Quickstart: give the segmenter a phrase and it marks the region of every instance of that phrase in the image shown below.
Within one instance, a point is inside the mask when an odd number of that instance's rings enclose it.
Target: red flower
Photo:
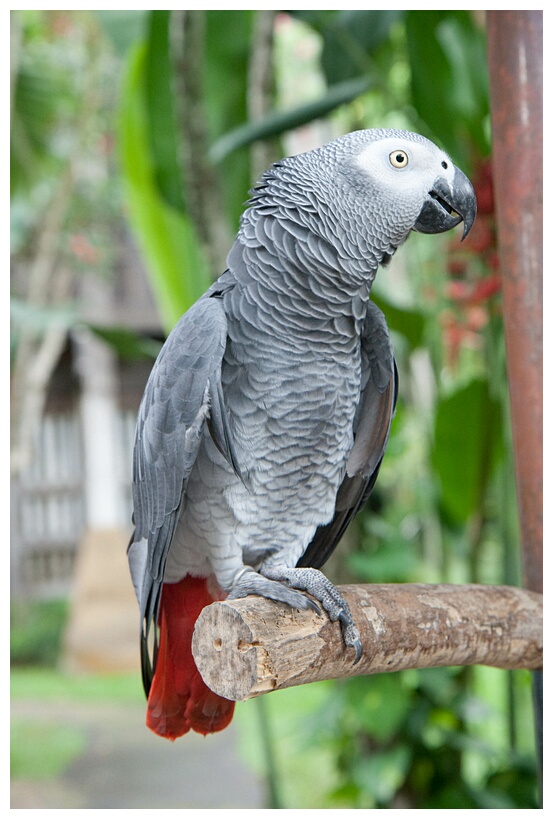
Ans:
[[[79,233],[73,234],[70,240],[70,249],[73,254],[80,262],[91,265],[97,264],[100,257],[99,251],[95,248],[84,234]]]

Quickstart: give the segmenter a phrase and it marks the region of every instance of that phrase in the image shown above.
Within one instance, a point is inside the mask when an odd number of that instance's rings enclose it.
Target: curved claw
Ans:
[[[309,597],[306,596],[308,595],[304,595],[308,603],[309,608],[311,608],[316,614],[321,615],[322,613],[320,606],[314,601]]]
[[[352,665],[356,665],[361,659],[363,654],[363,647],[360,639],[356,639],[351,647],[355,648],[355,658]]]
[[[358,663],[363,653],[362,643],[347,603],[338,590],[320,571],[312,568],[294,568],[276,567],[263,567],[260,571],[263,577],[269,578],[274,582],[285,583],[289,589],[300,589],[315,597],[328,614],[332,621],[339,621],[345,646],[355,648],[355,656],[354,665]],[[320,610],[311,598],[306,598],[309,602],[311,608],[320,614]]]
[[[360,660],[363,654],[363,646],[357,629],[355,626],[351,616],[349,613],[342,610],[338,616],[338,620],[340,621],[342,627],[342,631],[344,635],[344,640],[347,646],[355,649],[355,657],[353,665],[356,665]]]

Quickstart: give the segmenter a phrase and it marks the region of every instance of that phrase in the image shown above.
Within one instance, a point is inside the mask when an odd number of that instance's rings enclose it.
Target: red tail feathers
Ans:
[[[188,576],[176,584],[163,584],[159,620],[160,639],[156,667],[148,700],[146,725],[155,733],[172,741],[191,730],[205,735],[225,729],[232,719],[235,703],[219,696],[209,690],[199,674],[192,655],[191,644],[194,625],[202,609],[217,598],[208,590],[208,579]]]

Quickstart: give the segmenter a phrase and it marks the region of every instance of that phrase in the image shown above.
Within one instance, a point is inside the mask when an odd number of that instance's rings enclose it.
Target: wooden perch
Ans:
[[[213,603],[202,611],[195,626],[192,647],[197,667],[209,688],[226,699],[242,701],[270,691],[315,681],[416,668],[481,664],[507,669],[521,668],[536,669],[542,667],[542,595],[508,586],[459,585],[387,584],[341,586],[340,590],[349,604],[364,647],[364,653],[358,665],[353,665],[354,652],[344,646],[339,625],[311,611],[302,611],[256,596]]]

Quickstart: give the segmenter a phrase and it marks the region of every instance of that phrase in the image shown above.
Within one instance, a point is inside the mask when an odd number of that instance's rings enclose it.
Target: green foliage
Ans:
[[[59,139],[57,150],[53,149],[55,139],[70,122],[76,108],[74,97],[75,81],[69,70],[68,55],[63,55],[46,39],[41,42],[41,47],[24,50],[14,83],[10,129],[10,187],[12,196],[23,193],[36,184],[37,176],[42,178],[57,171],[63,154],[59,146],[64,143]],[[42,39],[42,30],[39,18],[26,18],[27,36],[36,42]]]
[[[204,77],[204,89],[210,136],[214,140],[247,119],[247,76],[250,60],[253,24],[256,12],[246,10],[236,11],[224,10],[220,11],[208,11],[205,15],[205,53],[203,65]],[[225,77],[225,83],[220,81]]]
[[[53,779],[62,776],[68,766],[85,751],[89,742],[85,728],[60,722],[56,715],[56,704],[78,703],[82,706],[94,706],[107,702],[126,707],[130,703],[144,703],[144,695],[140,679],[136,674],[69,675],[51,667],[17,666],[11,670],[11,702],[16,705],[30,703],[42,703],[43,707],[40,718],[17,716],[12,718],[10,749],[12,779],[31,781]]]
[[[208,287],[209,280],[194,229],[188,217],[168,203],[159,189],[154,161],[150,149],[148,117],[144,94],[147,48],[143,44],[132,51],[122,94],[119,134],[119,150],[129,218],[150,269],[152,283],[166,328],[170,330],[183,313]]]
[[[488,382],[482,379],[473,379],[467,384],[455,389],[452,393],[440,399],[436,411],[432,463],[441,485],[443,508],[453,521],[464,524],[470,516],[482,509],[485,499],[487,487],[503,441],[502,419],[500,401],[491,397]]]
[[[412,100],[418,114],[429,130],[429,134],[446,146],[455,160],[467,167],[470,163],[475,148],[481,156],[489,154],[489,137],[487,129],[489,114],[485,33],[474,25],[470,13],[466,11],[407,12],[405,23],[411,72]]]
[[[376,50],[389,41],[391,27],[402,18],[404,12],[395,10],[389,11],[348,10],[344,11],[304,11],[294,12],[295,16],[312,26],[321,35],[322,41],[321,67],[329,84],[338,83],[358,77],[363,74],[371,74],[375,67],[373,60]]]
[[[404,307],[400,307],[387,299],[381,294],[371,296],[372,301],[382,310],[386,317],[386,321],[389,328],[392,333],[399,333],[407,342],[411,351],[423,345],[425,339],[424,335],[425,327],[425,318],[423,313],[417,310]]]
[[[278,808],[428,808],[536,808],[536,779],[531,736],[520,751],[511,750],[502,732],[500,710],[507,695],[504,672],[493,669],[436,668],[326,682],[277,692],[262,700],[270,731],[273,773],[278,787]],[[266,772],[266,755],[260,742],[258,702],[251,701],[238,706],[235,719],[239,730],[241,755],[261,775]],[[528,672],[515,672],[520,688],[528,688]],[[523,708],[524,720],[530,718],[528,701]],[[492,702],[485,698],[488,687],[493,693]]]
[[[107,328],[93,325],[89,325],[89,329],[96,335],[112,347],[122,359],[131,360],[136,360],[146,358],[155,359],[160,352],[162,344],[158,341],[140,336],[124,327],[111,327]]]
[[[141,680],[136,674],[109,673],[76,675],[65,673],[54,667],[33,665],[31,666],[14,666],[11,671],[11,701],[39,700],[44,702],[55,701],[66,701],[91,703],[108,701],[140,703],[144,703],[144,693]]]
[[[325,116],[332,112],[337,108],[355,99],[371,86],[371,81],[365,78],[356,78],[336,84],[329,88],[323,97],[315,101],[290,110],[276,111],[262,120],[255,122],[248,122],[226,133],[214,143],[210,151],[211,160],[217,163],[238,149],[249,145],[258,140],[271,138],[300,127],[315,120]]]
[[[494,807],[515,808],[536,806],[535,777],[533,781],[531,757],[504,750],[489,729],[494,724],[478,699],[466,690],[472,686],[465,670],[441,668],[357,678],[337,683],[310,719],[310,739],[314,750],[331,745],[337,760],[338,777],[328,782],[322,805],[326,807],[369,808],[474,808]],[[509,770],[513,787],[500,792],[496,784],[509,781]],[[489,728],[483,740],[477,729],[486,723]]]
[[[11,612],[11,664],[17,666],[30,665],[51,667],[55,665],[59,655],[63,633],[66,624],[68,608],[66,600],[53,600],[49,601],[13,602]]]
[[[321,714],[325,714],[327,708],[333,709],[337,703],[332,682],[323,682],[275,692],[268,697],[264,697],[261,705],[255,700],[237,704],[234,721],[238,730],[238,750],[243,759],[261,777],[271,778],[276,787],[272,807],[303,809],[328,807],[327,791],[339,783],[332,736],[321,729],[328,721],[321,722]],[[271,752],[267,755],[267,743]],[[267,771],[270,763],[272,771]]]
[[[218,140],[231,133],[248,120],[247,103],[247,90],[253,23],[256,12],[248,10],[205,11],[205,33],[203,71],[204,105],[210,142],[205,148],[207,157]],[[232,156],[218,157],[217,174],[221,186],[228,224],[232,232],[236,231],[252,182],[250,151],[236,144]],[[212,275],[217,275],[218,271],[212,271]]]
[[[147,134],[153,169],[155,183],[167,204],[178,211],[185,211],[183,195],[183,173],[179,158],[179,147],[177,133],[177,121],[174,102],[173,73],[170,55],[170,11],[152,11],[149,18],[147,55],[143,78],[145,106],[147,110]],[[159,123],[164,123],[164,127],[159,127]]]
[[[149,13],[145,10],[95,10],[94,14],[113,45],[118,56],[124,57],[129,49],[145,36]]]
[[[56,722],[46,723],[28,722],[17,719],[12,722],[10,757],[10,772],[12,778],[35,780],[51,779],[61,775],[72,761],[86,749],[86,737],[83,730],[69,725],[60,725]]]
[[[389,502],[381,488],[376,488],[367,505],[357,518],[358,536],[355,547],[346,556],[347,566],[357,581],[365,583],[414,582],[422,579],[421,558],[419,545],[411,533],[409,525],[402,525],[401,516],[407,512],[403,505],[408,506],[413,523],[418,513],[422,516],[424,512],[410,494],[403,502],[397,516],[388,510]],[[406,450],[402,448],[395,457],[402,459],[406,456]],[[415,533],[420,534],[420,527],[415,523]],[[403,498],[402,494],[398,491],[398,497]],[[422,486],[422,491],[426,492],[426,487]]]
[[[115,236],[120,236],[123,224],[117,179],[111,166],[112,118],[115,105],[116,85],[112,80],[119,66],[91,12],[47,12],[12,11],[11,21],[13,49],[11,66],[14,91],[12,101],[10,174],[11,178],[11,247],[14,291],[11,306],[11,352],[17,361],[20,341],[33,335],[36,342],[53,327],[68,331],[82,323],[82,311],[75,298],[78,277],[82,273],[110,276],[114,266]]]

